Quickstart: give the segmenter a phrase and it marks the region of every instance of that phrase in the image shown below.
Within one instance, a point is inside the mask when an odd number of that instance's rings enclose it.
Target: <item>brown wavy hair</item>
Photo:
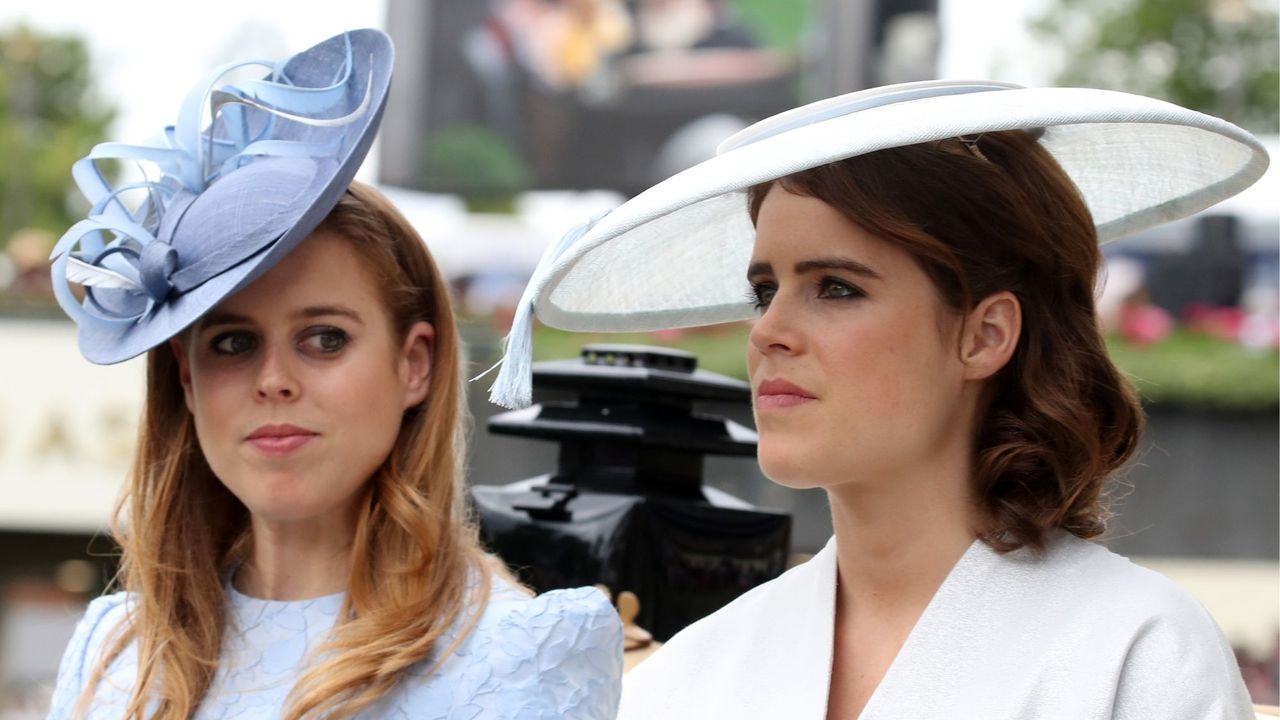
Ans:
[[[396,209],[375,189],[355,182],[319,227],[350,241],[374,274],[396,331],[402,335],[419,319],[434,324],[431,391],[425,402],[406,411],[393,450],[362,491],[360,516],[354,538],[348,591],[337,625],[289,694],[285,719],[349,717],[379,700],[415,664],[428,659],[438,666],[471,630],[488,598],[490,572],[501,571],[482,550],[465,506],[463,479],[468,418],[461,383],[461,350],[446,283],[418,234]],[[251,543],[248,511],[213,474],[198,445],[192,416],[184,403],[175,357],[167,344],[150,351],[147,360],[147,397],[130,479],[116,509],[111,532],[123,551],[118,584],[131,594],[128,620],[118,626],[82,695],[77,714],[83,714],[108,666],[130,643],[137,643],[137,676],[124,717],[141,720],[149,703],[156,702],[155,719],[187,718],[198,708],[216,672],[224,639],[227,601],[223,583],[231,570],[246,559]],[[440,648],[442,633],[457,624],[464,630],[446,647]]]
[[[820,166],[750,188],[747,198],[753,223],[768,190],[777,183],[790,192],[822,200],[865,230],[903,249],[920,264],[949,308],[964,312],[995,292],[1010,291],[1022,305],[1023,327],[1011,361],[989,381],[984,396],[986,406],[975,435],[973,482],[988,523],[982,538],[1001,553],[1024,547],[1043,548],[1048,531],[1059,528],[1084,539],[1102,535],[1108,515],[1104,487],[1135,451],[1145,420],[1134,388],[1108,358],[1096,315],[1094,290],[1101,259],[1094,223],[1080,193],[1052,156],[1028,132],[1007,131],[982,134],[974,151],[958,138],[888,149]]]

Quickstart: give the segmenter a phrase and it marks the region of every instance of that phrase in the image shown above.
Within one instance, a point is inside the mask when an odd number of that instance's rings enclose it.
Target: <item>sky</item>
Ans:
[[[190,85],[210,68],[229,61],[255,57],[272,60],[288,56],[348,29],[385,26],[385,3],[366,0],[219,0],[215,3],[177,3],[170,0],[129,0],[123,3],[76,0],[8,0],[0,5],[0,28],[24,23],[39,31],[78,33],[88,40],[100,94],[112,99],[119,112],[110,138],[125,142],[147,142],[163,125],[171,123]],[[374,168],[367,161],[360,175],[372,180]]]

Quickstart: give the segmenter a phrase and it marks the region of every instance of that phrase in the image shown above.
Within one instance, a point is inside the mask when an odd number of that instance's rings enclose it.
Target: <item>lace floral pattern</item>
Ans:
[[[444,720],[532,720],[551,719],[612,720],[617,712],[622,666],[620,621],[603,595],[591,587],[554,591],[529,599],[495,580],[494,593],[477,626],[441,667],[427,675],[428,663],[410,670],[403,682],[360,718],[430,718]],[[198,720],[277,717],[308,652],[324,640],[342,605],[342,594],[294,602],[275,602],[249,598],[231,590],[229,637],[220,668],[204,701],[194,716]],[[82,689],[111,630],[125,618],[127,595],[119,593],[92,601],[64,655],[49,719],[69,718]],[[110,667],[106,680],[96,691],[89,718],[120,718],[133,680],[135,657],[131,647]]]

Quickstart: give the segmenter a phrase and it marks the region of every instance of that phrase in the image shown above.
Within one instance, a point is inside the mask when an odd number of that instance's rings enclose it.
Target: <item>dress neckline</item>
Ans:
[[[292,600],[275,600],[259,598],[244,594],[236,588],[228,576],[225,586],[231,606],[236,609],[249,610],[276,611],[290,609],[300,609],[311,605],[320,606],[326,609],[331,608],[335,610],[340,607],[346,596],[346,590],[335,593],[308,598]]]

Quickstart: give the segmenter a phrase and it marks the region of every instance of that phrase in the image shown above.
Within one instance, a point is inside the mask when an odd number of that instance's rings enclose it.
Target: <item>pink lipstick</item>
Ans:
[[[303,428],[285,424],[279,425],[265,425],[258,428],[245,439],[260,451],[269,455],[285,455],[298,449],[306,444],[318,434]]]
[[[755,406],[756,410],[764,410],[794,407],[808,403],[816,399],[814,395],[803,388],[787,381],[779,379],[770,379],[761,383],[756,391]]]

